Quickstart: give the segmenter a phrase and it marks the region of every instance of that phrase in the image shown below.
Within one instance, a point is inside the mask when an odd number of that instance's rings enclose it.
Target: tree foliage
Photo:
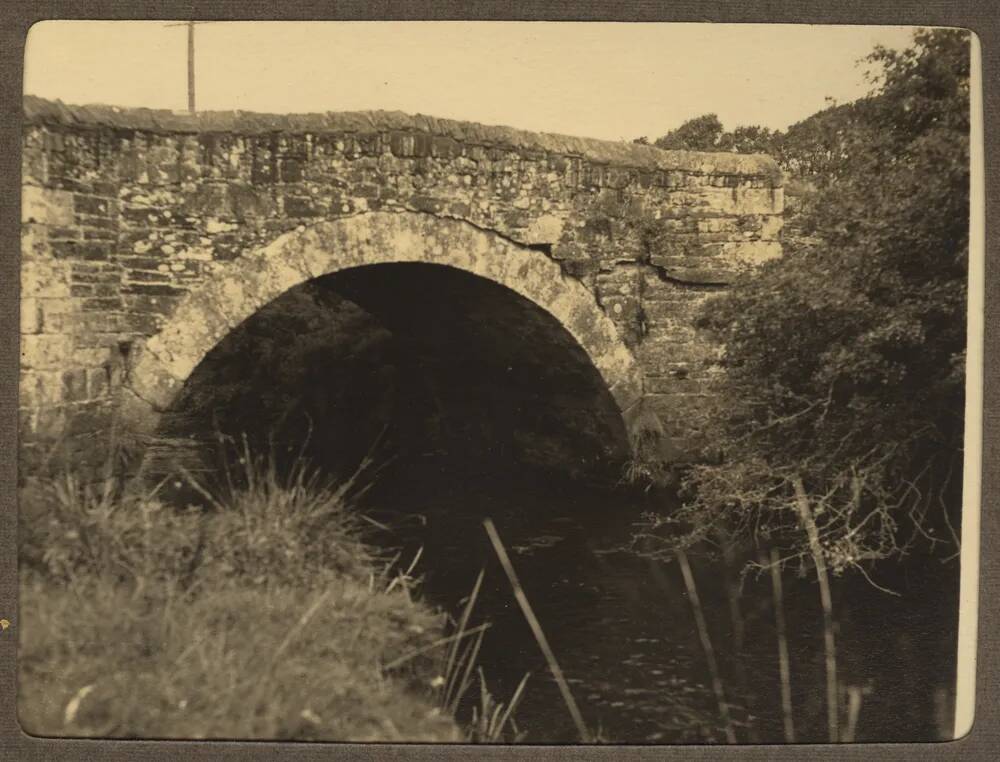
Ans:
[[[708,151],[717,150],[719,141],[723,134],[723,126],[716,114],[707,114],[689,120],[670,132],[654,141],[654,145],[659,148],[669,150],[697,150]]]
[[[740,126],[731,131],[726,131],[715,113],[700,116],[689,120],[654,141],[653,145],[664,150],[727,151],[745,153],[769,153],[777,156],[783,135],[778,131],[759,126]],[[649,144],[648,138],[640,137],[634,143]]]
[[[782,138],[782,162],[794,164],[815,186],[799,213],[807,239],[786,242],[784,257],[762,267],[706,306],[702,324],[724,347],[716,400],[703,422],[707,438],[721,450],[719,463],[695,467],[687,479],[691,499],[674,519],[688,522],[702,533],[722,524],[785,539],[790,556],[806,556],[795,487],[800,485],[808,497],[828,564],[836,570],[903,553],[915,539],[958,541],[954,527],[960,500],[964,398],[969,202],[969,41],[958,29],[917,32],[913,46],[903,52],[877,48],[867,60],[879,69],[870,95],[850,105],[832,107],[791,128]]]

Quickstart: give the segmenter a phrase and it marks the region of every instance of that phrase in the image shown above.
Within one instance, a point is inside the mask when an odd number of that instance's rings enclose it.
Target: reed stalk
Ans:
[[[730,617],[733,629],[734,650],[739,657],[743,656],[745,636],[745,624],[740,605],[740,592],[738,583],[734,580],[733,571],[736,561],[732,546],[727,537],[719,537],[722,548],[725,572],[725,581]],[[737,669],[742,670],[742,660],[737,660]]]
[[[742,591],[737,570],[737,561],[732,538],[720,531],[718,536],[723,555],[726,591],[733,634],[733,664],[737,686],[747,704],[747,712],[753,695],[751,689],[745,662],[746,622],[742,612],[740,600],[742,595]],[[749,743],[758,743],[760,739],[757,729],[754,724],[748,721],[746,726]]]
[[[772,586],[774,615],[777,635],[784,734],[785,742],[790,743],[795,743],[795,733],[791,701],[790,662],[785,618],[784,614],[783,587],[780,565],[780,556],[777,548],[772,548],[770,554],[770,571]]]
[[[826,565],[817,527],[801,477],[795,477],[793,483],[799,519],[808,538],[810,550],[815,566],[823,613],[825,661],[826,673],[828,729],[829,741],[834,744],[840,740],[839,725],[839,692],[832,599]]]
[[[863,695],[863,689],[861,686],[851,685],[846,688],[848,700],[846,726],[843,730],[840,741],[847,743],[851,743],[855,741],[857,723],[861,707]]]
[[[534,613],[526,596],[503,544],[491,519],[485,518],[483,524],[495,551],[511,585],[515,597],[547,662],[550,671],[555,679],[568,710],[576,726],[581,742],[586,743],[592,742],[593,738],[572,695],[567,682],[537,618]]]
[[[707,661],[713,688],[727,741],[731,745],[737,743],[735,732],[731,719],[720,673],[695,582],[688,559],[683,550],[677,548],[675,555],[680,566],[689,598],[690,598],[702,647]]]

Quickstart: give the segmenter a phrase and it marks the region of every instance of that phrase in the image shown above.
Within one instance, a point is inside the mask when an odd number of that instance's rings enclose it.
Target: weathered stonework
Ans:
[[[93,442],[105,438],[118,409],[149,426],[199,360],[223,334],[279,293],[312,277],[359,265],[403,261],[443,263],[504,284],[554,315],[585,349],[625,414],[640,401],[657,413],[682,450],[692,434],[684,411],[698,402],[711,348],[698,333],[691,318],[698,303],[726,286],[739,270],[780,254],[781,175],[768,157],[662,151],[646,146],[531,133],[504,128],[384,112],[277,116],[231,113],[187,115],[106,107],[74,107],[27,97],[23,145],[21,432],[25,470],[33,470],[57,440],[75,460],[101,457]]]

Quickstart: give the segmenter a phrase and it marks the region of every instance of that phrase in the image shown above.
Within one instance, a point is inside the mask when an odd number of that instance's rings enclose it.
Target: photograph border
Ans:
[[[11,624],[0,633],[0,748],[16,759],[150,759],[179,755],[210,759],[262,759],[281,754],[295,760],[345,756],[378,760],[464,758],[474,748],[476,755],[514,759],[543,752],[557,759],[709,759],[737,757],[744,759],[868,759],[874,752],[888,759],[937,759],[945,755],[988,759],[1000,745],[1000,671],[997,656],[1000,627],[1000,567],[996,561],[1000,544],[1000,522],[994,510],[1000,488],[1000,362],[1000,295],[996,230],[985,223],[998,216],[997,134],[984,126],[998,124],[998,83],[1000,79],[1000,10],[993,1],[926,2],[903,0],[871,6],[864,2],[823,3],[816,0],[735,0],[613,3],[607,2],[469,2],[413,0],[388,4],[351,0],[336,3],[292,2],[276,10],[275,4],[251,0],[242,3],[97,0],[35,2],[15,0],[0,12],[0,245],[0,419],[0,616]],[[978,255],[985,277],[979,293],[969,290],[970,342],[982,337],[981,384],[976,384],[974,361],[970,365],[966,443],[975,444],[977,421],[982,435],[981,470],[977,468],[971,447],[966,459],[966,487],[981,486],[978,628],[963,620],[959,639],[975,641],[978,632],[974,725],[965,737],[949,742],[906,744],[684,746],[495,746],[327,743],[283,743],[260,741],[138,741],[36,738],[23,733],[16,720],[17,552],[18,345],[20,254],[20,166],[24,45],[30,25],[47,19],[172,20],[193,18],[197,20],[427,20],[687,22],[950,26],[970,29],[979,40],[982,91],[981,148],[977,146],[975,117],[972,135],[973,166],[980,155],[979,188],[973,171],[972,213],[973,221],[970,262],[976,267],[975,236],[986,234]],[[968,579],[977,569],[963,557],[963,602],[973,595]],[[963,543],[975,536],[975,522],[963,522]],[[979,398],[982,402],[982,416],[972,420]]]

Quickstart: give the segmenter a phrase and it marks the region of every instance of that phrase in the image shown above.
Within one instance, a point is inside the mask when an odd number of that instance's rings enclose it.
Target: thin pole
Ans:
[[[482,522],[513,589],[514,595],[524,614],[545,657],[579,733],[581,740],[585,743],[591,742],[592,738],[579,709],[571,693],[562,671],[521,586],[519,580],[491,519],[487,518]]]
[[[194,114],[196,109],[195,102],[195,49],[194,45],[195,25],[195,21],[187,21],[188,33],[188,51],[187,60],[188,82],[188,109],[190,113]]]

